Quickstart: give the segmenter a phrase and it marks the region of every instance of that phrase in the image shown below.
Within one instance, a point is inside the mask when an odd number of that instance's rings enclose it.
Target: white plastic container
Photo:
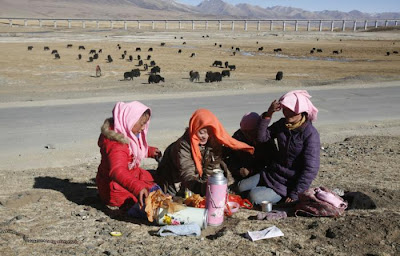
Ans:
[[[196,223],[204,230],[207,226],[207,209],[201,208],[190,207],[186,207],[186,208],[177,212],[172,213],[168,213],[167,209],[163,208],[158,208],[157,213],[156,220],[159,225],[179,225],[192,223]]]

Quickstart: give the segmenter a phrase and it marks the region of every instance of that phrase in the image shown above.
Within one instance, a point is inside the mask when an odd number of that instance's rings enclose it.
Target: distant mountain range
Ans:
[[[179,3],[174,0],[0,0],[0,17],[55,18],[88,18],[111,19],[197,19],[205,18],[224,19],[236,18],[237,19],[400,19],[400,13],[396,12],[374,13],[375,14],[365,13],[355,10],[349,12],[331,11],[327,10],[323,11],[309,11],[298,8],[278,6],[263,8],[259,6],[248,4],[241,4],[233,5],[221,0],[205,0],[196,6],[187,5]]]

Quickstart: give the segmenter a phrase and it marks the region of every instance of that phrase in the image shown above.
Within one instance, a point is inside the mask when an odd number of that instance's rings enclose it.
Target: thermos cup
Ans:
[[[213,226],[218,226],[222,224],[224,219],[224,211],[226,202],[227,194],[227,180],[224,176],[223,171],[219,169],[215,169],[210,177],[208,177],[206,192],[206,200],[207,216],[208,214],[207,221],[208,225]]]

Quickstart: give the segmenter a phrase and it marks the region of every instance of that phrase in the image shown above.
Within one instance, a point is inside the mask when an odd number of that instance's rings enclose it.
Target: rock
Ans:
[[[317,238],[317,236],[313,234],[310,236],[310,240],[313,240]]]
[[[328,230],[326,232],[326,237],[331,238],[335,238],[336,236],[336,235],[329,227]]]
[[[318,227],[319,225],[317,221],[316,221],[312,222],[312,223],[308,225],[308,229],[314,229]]]
[[[48,144],[44,146],[46,147],[44,148],[49,149],[55,149],[55,146],[52,144]]]

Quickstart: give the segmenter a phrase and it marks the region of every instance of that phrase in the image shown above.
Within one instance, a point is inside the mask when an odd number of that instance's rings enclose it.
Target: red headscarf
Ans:
[[[246,151],[252,154],[254,153],[254,148],[245,143],[239,141],[231,137],[226,131],[220,122],[214,114],[210,111],[206,109],[198,109],[193,113],[189,123],[189,134],[190,138],[192,155],[197,169],[201,178],[203,171],[202,172],[201,155],[199,147],[198,145],[200,141],[197,135],[197,132],[202,129],[207,127],[211,129],[212,133],[211,136],[214,136],[217,141],[221,144],[232,149],[237,150],[241,150]]]

